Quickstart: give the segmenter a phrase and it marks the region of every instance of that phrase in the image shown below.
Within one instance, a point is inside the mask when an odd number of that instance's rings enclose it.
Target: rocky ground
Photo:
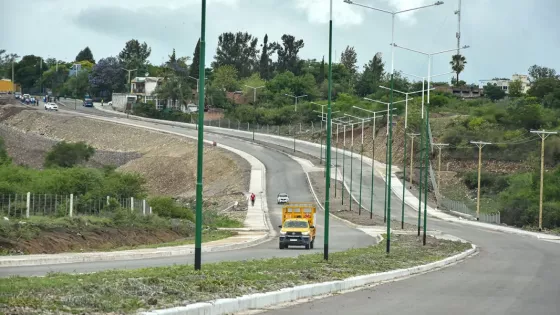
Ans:
[[[0,106],[0,135],[5,138],[9,154],[13,157],[16,163],[37,167],[41,165],[46,151],[57,142],[64,140],[70,142],[84,141],[95,148],[97,152],[92,162],[93,166],[110,164],[118,166],[119,171],[141,173],[147,180],[146,187],[151,195],[165,195],[188,199],[194,197],[196,182],[196,143],[189,139],[122,125],[85,118],[60,112],[46,112],[19,106]],[[235,201],[243,200],[249,184],[250,164],[237,155],[215,147],[207,146],[205,150],[204,173],[204,188],[205,204],[218,209],[226,208]]]

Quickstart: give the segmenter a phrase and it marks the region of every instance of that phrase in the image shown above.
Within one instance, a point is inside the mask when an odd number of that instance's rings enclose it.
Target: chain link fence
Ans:
[[[146,200],[137,199],[130,197],[118,197],[92,198],[84,196],[49,194],[42,194],[29,193],[25,194],[6,194],[0,195],[0,215],[7,217],[51,216],[56,216],[60,217],[81,215],[86,216],[103,216],[113,212],[116,206],[144,214],[151,214],[151,209]]]

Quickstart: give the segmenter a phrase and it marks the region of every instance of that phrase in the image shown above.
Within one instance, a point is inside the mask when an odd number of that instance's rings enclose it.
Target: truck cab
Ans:
[[[307,249],[313,249],[316,235],[315,220],[316,222],[316,208],[314,203],[286,203],[282,209],[282,225],[280,225],[279,249],[287,248],[290,246],[303,246]]]

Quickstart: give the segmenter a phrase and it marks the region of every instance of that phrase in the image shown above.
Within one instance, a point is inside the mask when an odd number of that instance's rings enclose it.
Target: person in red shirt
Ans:
[[[252,206],[254,206],[255,200],[256,197],[254,193],[251,193],[250,199],[251,197],[251,202]]]

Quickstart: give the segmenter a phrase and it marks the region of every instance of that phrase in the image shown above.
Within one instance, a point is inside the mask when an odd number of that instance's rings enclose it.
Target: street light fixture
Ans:
[[[196,80],[197,84],[197,93],[199,93],[199,81],[200,79],[189,75],[188,77],[192,79]]]
[[[298,99],[304,97],[309,96],[307,95],[302,95],[298,96],[287,94],[283,94],[286,96],[291,97],[295,99],[295,111],[297,111]]]
[[[246,87],[251,88],[253,89],[254,95],[254,104],[256,104],[256,90],[262,88],[266,87],[264,86],[254,87],[247,85],[245,85]]]

